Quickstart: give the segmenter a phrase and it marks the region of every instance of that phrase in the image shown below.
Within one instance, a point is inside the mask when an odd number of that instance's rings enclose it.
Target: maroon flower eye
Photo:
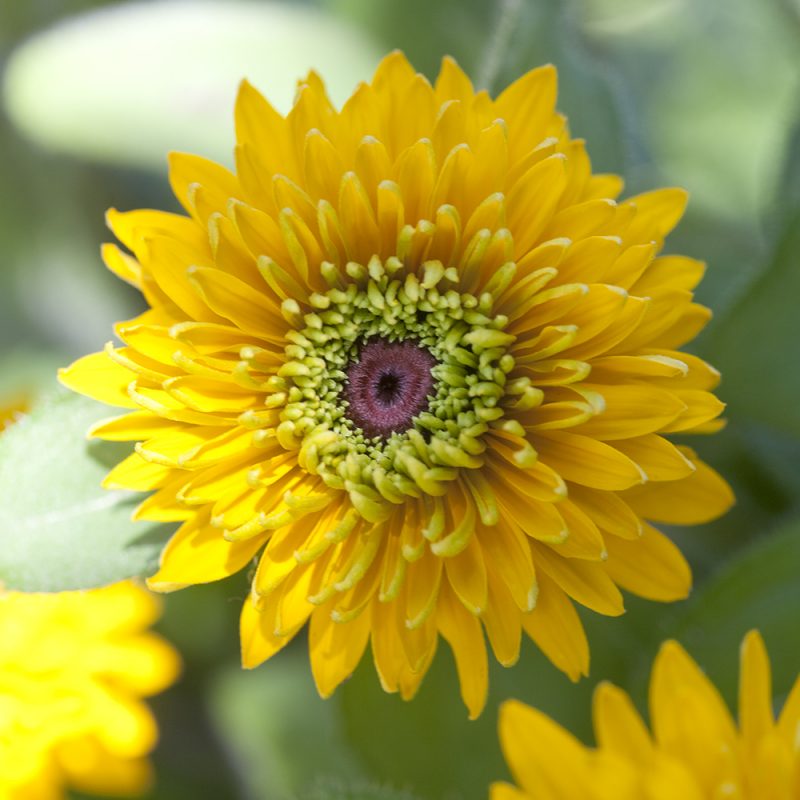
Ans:
[[[347,416],[370,438],[380,437],[387,438],[394,432],[400,433],[410,428],[414,418],[428,406],[428,397],[433,391],[434,381],[431,370],[437,362],[430,352],[413,341],[391,342],[380,339],[374,339],[362,345],[357,361],[353,362],[347,370],[347,381],[344,394],[348,404]]]

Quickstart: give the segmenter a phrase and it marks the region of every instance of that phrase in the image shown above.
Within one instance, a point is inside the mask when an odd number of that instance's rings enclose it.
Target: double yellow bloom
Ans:
[[[310,657],[317,686],[325,697],[350,675],[369,644],[382,686],[409,698],[416,692],[442,637],[454,651],[464,700],[474,718],[485,704],[488,670],[486,638],[500,663],[515,663],[523,631],[573,680],[589,671],[589,648],[574,602],[612,617],[624,612],[620,588],[662,602],[686,597],[692,578],[680,551],[652,523],[699,523],[725,512],[733,498],[723,479],[670,435],[718,430],[717,371],[678,349],[704,326],[711,313],[692,299],[704,265],[688,257],[660,254],[666,236],[684,213],[685,192],[667,188],[620,201],[621,178],[593,173],[582,141],[571,138],[564,116],[556,112],[556,71],[550,66],[531,71],[494,98],[474,87],[453,61],[446,58],[433,86],[397,52],[337,111],[314,72],[299,85],[295,105],[285,118],[245,82],[236,105],[236,171],[182,153],[171,156],[170,180],[187,216],[153,211],[109,212],[108,222],[126,249],[104,247],[108,268],[141,290],[151,308],[115,329],[123,344],[83,358],[61,373],[66,386],[131,412],[96,426],[94,436],[137,442],[135,452],[109,474],[106,486],[155,492],[138,509],[139,518],[181,522],[149,584],[159,591],[220,579],[259,561],[241,619],[243,663],[254,667],[281,649],[309,622]]]
[[[68,788],[100,795],[132,795],[144,793],[153,778],[147,757],[158,739],[155,719],[141,698],[163,691],[176,679],[180,664],[176,651],[163,640],[147,630],[159,615],[159,605],[149,592],[129,582],[91,591],[47,594],[0,593],[0,798],[7,800],[58,800]]]

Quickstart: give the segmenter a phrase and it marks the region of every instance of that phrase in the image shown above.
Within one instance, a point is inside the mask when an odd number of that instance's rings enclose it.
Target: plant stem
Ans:
[[[499,4],[496,23],[487,43],[478,67],[476,77],[476,84],[479,89],[485,89],[490,92],[496,80],[523,5],[523,0],[499,0]]]

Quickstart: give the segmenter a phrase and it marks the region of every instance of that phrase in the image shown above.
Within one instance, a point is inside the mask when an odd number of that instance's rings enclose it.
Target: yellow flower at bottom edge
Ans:
[[[154,211],[108,212],[109,225],[131,254],[109,244],[103,249],[107,267],[142,291],[151,309],[114,329],[122,341],[61,371],[63,384],[131,412],[94,428],[98,438],[137,441],[136,450],[107,476],[106,487],[156,491],[137,511],[141,519],[182,522],[149,586],[164,591],[223,578],[259,559],[241,618],[242,662],[252,668],[281,650],[308,621],[311,667],[321,695],[328,696],[354,669],[369,644],[384,689],[413,697],[443,636],[455,654],[463,699],[474,717],[487,696],[487,637],[497,659],[506,666],[517,660],[523,631],[574,681],[588,671],[589,649],[573,600],[606,616],[623,613],[621,588],[663,602],[687,596],[691,572],[677,548],[649,522],[695,524],[722,514],[733,500],[727,484],[688,448],[670,443],[669,435],[716,431],[722,406],[712,392],[720,376],[702,360],[677,350],[703,327],[711,314],[691,298],[704,266],[693,258],[660,255],[664,238],[683,214],[686,193],[670,188],[616,202],[623,185],[618,176],[594,175],[582,141],[571,138],[564,117],[555,111],[556,71],[550,66],[531,71],[492,100],[447,58],[433,87],[396,52],[337,111],[315,72],[300,84],[293,110],[284,118],[246,82],[236,104],[236,173],[197,156],[171,155],[170,183],[189,216]]]
[[[47,594],[0,592],[0,799],[5,800],[57,800],[64,797],[67,788],[100,795],[136,795],[144,792],[152,781],[151,769],[147,757],[157,741],[156,721],[141,698],[160,692],[176,680],[180,662],[173,648],[147,629],[158,616],[160,603],[148,591],[129,582],[90,591]]]
[[[547,716],[517,701],[508,701],[500,710],[500,737],[506,760],[519,788],[501,782],[492,786],[490,800],[798,800],[800,796],[800,677],[796,682],[776,722],[774,717],[770,665],[763,641],[758,631],[752,631],[745,637],[741,650],[738,727],[715,687],[680,645],[674,641],[664,643],[655,661],[650,686],[651,735],[626,693],[609,683],[600,684],[595,691],[593,711],[597,749],[587,748]]]

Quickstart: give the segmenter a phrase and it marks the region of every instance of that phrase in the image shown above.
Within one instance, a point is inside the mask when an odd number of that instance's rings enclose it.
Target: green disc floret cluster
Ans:
[[[360,514],[373,522],[387,517],[393,504],[424,494],[442,496],[460,468],[474,469],[482,466],[483,434],[505,415],[500,403],[507,394],[520,395],[526,388],[508,379],[515,360],[506,350],[515,338],[504,331],[508,318],[492,314],[493,297],[488,293],[477,296],[458,292],[458,272],[434,260],[423,263],[418,274],[408,271],[400,259],[393,257],[383,262],[375,256],[367,266],[350,262],[343,272],[328,262],[321,269],[331,289],[308,298],[312,310],[306,314],[292,298],[283,302],[283,315],[294,328],[287,333],[286,360],[277,375],[284,401],[276,433],[283,447],[299,450],[298,459],[303,468],[320,476],[329,487],[346,490]],[[437,361],[431,372],[435,381],[428,407],[414,418],[412,428],[385,438],[369,438],[348,416],[344,390],[348,366],[357,360],[360,345],[377,337],[389,342],[411,340],[428,350]]]

